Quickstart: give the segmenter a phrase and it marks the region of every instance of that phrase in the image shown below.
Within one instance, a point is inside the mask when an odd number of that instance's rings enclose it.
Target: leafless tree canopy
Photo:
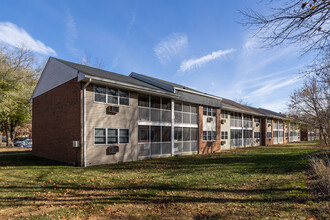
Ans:
[[[291,111],[291,114],[298,116],[299,119],[310,123],[320,129],[320,133],[326,145],[330,144],[329,143],[330,127],[330,90],[328,84],[324,82],[320,82],[316,77],[311,77],[305,81],[303,87],[293,92],[290,98],[289,103],[289,107]]]
[[[285,43],[291,43],[304,44],[305,51],[316,50],[320,51],[329,50],[330,22],[329,20],[330,16],[330,0],[286,0],[284,1],[276,1],[277,8],[271,8],[271,13],[268,15],[264,15],[252,9],[248,9],[241,12],[245,17],[243,24],[257,28],[256,34],[263,39],[267,46],[273,47]]]
[[[265,47],[273,47],[285,44],[295,44],[303,49],[303,54],[313,52],[316,54],[315,61],[307,66],[308,67],[304,74],[314,74],[321,77],[322,81],[329,81],[330,57],[330,46],[329,42],[330,30],[330,0],[279,0],[270,2],[260,1],[267,7],[271,7],[269,14],[266,15],[252,9],[246,9],[245,11],[241,11],[244,17],[242,24],[252,28],[255,30],[255,35],[261,39]]]

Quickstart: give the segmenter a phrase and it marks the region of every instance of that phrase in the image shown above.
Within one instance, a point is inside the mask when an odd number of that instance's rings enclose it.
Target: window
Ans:
[[[149,126],[143,126],[139,125],[138,128],[138,141],[141,142],[149,142]]]
[[[209,116],[213,116],[216,117],[216,108],[211,107],[203,106],[203,115]]]
[[[242,137],[242,130],[240,129],[231,129],[231,139],[241,139]]]
[[[272,138],[272,133],[271,132],[267,132],[267,138]]]
[[[151,126],[151,142],[160,142],[161,140],[160,141],[161,135],[160,126]]]
[[[221,139],[223,140],[228,139],[228,131],[221,131]]]
[[[118,143],[118,130],[116,129],[108,129],[108,141],[107,143],[109,144]]]
[[[254,122],[259,123],[260,123],[260,117],[254,117]]]
[[[138,107],[139,121],[144,121],[163,122],[170,123],[171,121],[171,101],[170,99],[153,96],[146,95],[142,94],[138,94]]]
[[[196,124],[198,124],[197,106],[192,104],[186,103],[175,102],[174,109],[174,114],[175,120],[174,118],[175,123]]]
[[[231,120],[230,118],[231,123],[231,127],[242,127],[242,117],[241,113],[231,112]]]
[[[174,132],[174,140],[177,141],[182,141],[182,127],[175,127]]]
[[[272,123],[272,119],[267,119],[267,123],[271,124]]]
[[[95,128],[94,137],[95,138],[94,143],[97,144],[112,144],[125,143],[129,143],[129,130],[127,129],[117,129],[107,128],[109,129],[101,128]],[[119,138],[118,136],[119,133]]]
[[[254,132],[254,138],[260,138],[260,132]]]
[[[203,140],[206,141],[215,141],[216,139],[216,131],[203,131]]]
[[[102,102],[104,102],[105,104],[106,100],[106,87],[96,86],[94,88],[95,97],[95,101]]]
[[[162,129],[162,142],[170,142],[171,140],[171,127],[167,126],[163,126]]]
[[[109,88],[108,91],[108,103],[114,104],[118,104],[118,90]]]
[[[110,88],[105,87],[101,86],[96,86],[95,84],[94,89],[94,99],[96,102],[100,102],[118,105],[129,105],[129,92],[127,91]]]
[[[252,130],[243,130],[244,139],[248,138],[252,138],[252,132],[253,134]]]
[[[129,130],[127,129],[119,129],[119,143],[129,143]]]
[[[287,132],[285,132],[285,137],[288,138],[289,133]]]
[[[224,119],[228,119],[228,112],[224,110],[221,110],[221,118]]]
[[[95,128],[95,142],[93,143],[98,144],[105,144],[106,142],[106,129],[100,128]]]
[[[206,141],[207,141],[207,131],[203,131],[203,140]]]

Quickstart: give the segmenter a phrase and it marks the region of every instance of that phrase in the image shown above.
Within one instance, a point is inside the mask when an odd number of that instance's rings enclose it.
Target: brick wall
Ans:
[[[33,144],[32,151],[33,155],[47,158],[71,164],[82,165],[82,146],[79,148],[73,148],[71,143],[75,140],[82,142],[82,105],[81,101],[82,93],[81,83],[77,82],[77,77],[33,99],[32,119],[33,133]]]
[[[220,146],[221,138],[221,118],[220,113],[221,115],[221,111],[218,107],[217,109],[216,124],[216,131],[217,135],[216,137],[216,141],[203,141],[203,106],[199,106],[198,109],[198,122],[199,136],[198,140],[199,150],[199,154],[203,154],[210,153],[219,152],[221,149],[221,144]]]

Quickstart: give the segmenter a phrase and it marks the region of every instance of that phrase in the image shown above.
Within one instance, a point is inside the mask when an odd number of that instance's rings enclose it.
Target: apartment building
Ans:
[[[33,154],[39,156],[79,166],[88,166],[139,160],[146,158],[190,154],[212,153],[241,147],[278,144],[298,140],[297,134],[299,127],[281,114],[267,110],[254,108],[226,99],[205,93],[180,85],[133,72],[127,76],[50,57],[39,80],[31,99],[33,106]]]

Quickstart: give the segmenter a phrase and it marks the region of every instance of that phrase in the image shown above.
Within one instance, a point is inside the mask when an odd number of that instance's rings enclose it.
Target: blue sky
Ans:
[[[74,0],[69,1],[21,0],[3,1],[0,8],[0,43],[7,44],[13,46],[23,44],[28,48],[34,51],[42,59],[51,56],[79,63],[86,53],[90,55],[92,62],[97,59],[103,62],[102,68],[111,71],[127,75],[131,72],[137,72],[184,85],[205,92],[234,100],[242,99],[255,107],[268,108],[277,111],[285,111],[288,98],[294,89],[299,87],[303,81],[298,73],[312,60],[307,56],[300,56],[300,49],[292,45],[288,45],[272,49],[263,49],[258,39],[252,36],[252,31],[237,23],[243,18],[238,11],[251,7],[263,13],[267,12],[265,7],[256,1],[182,0],[103,1],[99,0],[92,1]]]

